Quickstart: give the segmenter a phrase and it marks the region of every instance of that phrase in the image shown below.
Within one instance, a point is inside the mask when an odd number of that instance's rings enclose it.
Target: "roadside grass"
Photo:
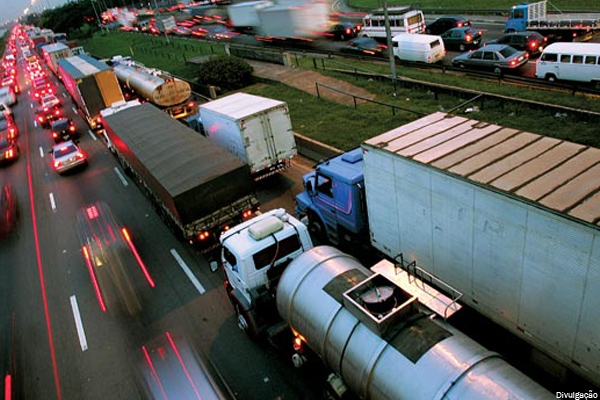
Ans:
[[[186,63],[189,59],[200,56],[221,55],[226,53],[223,45],[169,36],[168,44],[165,37],[115,31],[107,34],[96,33],[91,39],[80,41],[82,45],[88,53],[100,58],[110,58],[116,55],[131,56],[137,61],[147,66],[169,71],[174,75],[191,79],[195,78],[197,68],[194,64]]]
[[[523,2],[516,0],[489,0],[484,3],[478,2],[470,2],[462,0],[420,0],[418,3],[418,8],[430,11],[436,9],[444,10],[448,9],[465,10],[473,10],[474,14],[478,10],[504,10],[507,12],[513,6]],[[548,10],[553,10],[554,7],[562,11],[573,10],[585,10],[596,11],[600,10],[600,3],[596,0],[591,1],[579,0],[553,0],[548,6]],[[381,0],[348,0],[349,6],[361,9],[381,8]],[[397,0],[388,0],[388,7],[410,4],[405,1]]]
[[[247,87],[243,91],[288,102],[295,131],[346,151],[357,146],[364,140],[402,125],[418,118],[416,114],[397,111],[395,116],[389,107],[370,103],[359,103],[357,108],[319,98],[276,82],[268,81]],[[173,38],[174,44],[167,45],[164,37],[158,37],[123,33],[119,32],[102,36],[98,35],[82,44],[87,51],[97,56],[108,58],[118,54],[129,55],[132,48],[136,60],[149,66],[166,70],[191,81],[197,82],[197,66],[185,63],[182,53],[189,57],[224,53],[224,47],[216,44]],[[487,99],[483,104],[476,103],[470,104],[479,106],[480,110],[466,116],[508,127],[554,137],[600,148],[600,137],[597,133],[597,121],[582,121],[568,115],[555,116],[546,111],[517,105],[501,104]],[[452,109],[466,100],[449,94],[435,94],[426,90],[416,90],[404,88],[399,85],[395,88],[388,80],[371,79],[349,75],[345,73],[319,69],[320,73],[348,81],[376,95],[377,101],[425,114]],[[600,111],[600,101],[583,97],[522,88],[510,85],[478,81],[474,79],[427,71],[410,70],[400,67],[398,71],[400,75],[428,82],[432,82],[545,102],[579,108]],[[374,73],[389,75],[388,65],[355,60],[326,59],[327,66],[334,68],[365,68]],[[313,69],[313,60],[307,56],[299,59],[300,68]],[[458,112],[465,112],[466,106]]]

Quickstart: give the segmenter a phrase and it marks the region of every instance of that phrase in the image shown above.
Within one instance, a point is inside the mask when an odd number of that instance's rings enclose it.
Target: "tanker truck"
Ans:
[[[111,59],[112,68],[117,78],[125,90],[129,91],[130,96],[139,98],[143,101],[149,101],[167,113],[174,118],[182,119],[198,113],[198,104],[192,97],[192,92],[189,83],[183,80],[173,77],[166,72],[153,68],[149,68],[133,60],[129,57],[116,56]]]
[[[531,345],[531,360],[546,371],[568,380],[570,371],[600,387],[600,291],[600,150],[565,141],[449,114],[437,112],[365,141],[361,147],[320,163],[303,178],[305,190],[297,196],[297,215],[307,218],[310,232],[329,242],[352,248],[374,249],[390,259],[403,252],[408,263],[414,261],[419,267],[445,281],[463,294],[461,301]]]
[[[222,265],[226,275],[225,289],[237,315],[238,326],[253,338],[291,333],[290,347],[294,350],[292,360],[297,367],[315,362],[323,363],[331,371],[326,379],[329,384],[328,394],[337,398],[359,398],[372,400],[495,399],[552,399],[552,395],[506,362],[497,354],[487,350],[443,320],[461,308],[457,303],[385,259],[368,270],[352,257],[330,246],[313,247],[306,226],[280,208],[256,217],[229,230],[221,236],[222,252]]]

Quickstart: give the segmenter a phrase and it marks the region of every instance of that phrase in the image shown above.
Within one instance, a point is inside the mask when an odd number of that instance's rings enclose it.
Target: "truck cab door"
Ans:
[[[223,248],[223,263],[226,275],[229,281],[231,286],[236,289],[246,297],[250,303],[250,298],[248,292],[248,286],[246,281],[244,275],[243,267],[238,259],[238,257],[225,246]]]
[[[337,204],[334,187],[336,184],[333,179],[321,174],[317,174],[316,177],[314,191],[315,195],[314,200],[315,204],[320,212],[325,224],[328,226],[329,231],[332,227],[336,231],[337,223]]]

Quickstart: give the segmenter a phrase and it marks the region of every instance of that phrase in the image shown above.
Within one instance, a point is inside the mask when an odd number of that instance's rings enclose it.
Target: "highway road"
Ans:
[[[144,352],[151,348],[160,355],[164,349],[166,331],[181,348],[189,348],[193,356],[187,359],[193,364],[198,357],[212,360],[239,399],[308,399],[318,397],[319,388],[308,379],[304,381],[288,361],[267,346],[249,341],[236,326],[236,319],[222,286],[222,272],[211,273],[206,259],[177,239],[161,220],[135,183],[128,178],[100,139],[89,132],[83,120],[75,114],[72,102],[63,90],[59,90],[65,113],[73,117],[81,134],[80,143],[89,160],[87,168],[60,176],[53,169],[48,151],[53,143],[48,129],[43,129],[34,122],[34,101],[21,59],[19,82],[23,90],[13,111],[19,128],[20,158],[13,164],[0,167],[0,182],[10,182],[18,194],[20,209],[20,220],[15,231],[0,243],[0,371],[11,387],[14,399],[126,399],[131,400],[153,398],[150,366]],[[116,219],[128,229],[139,254],[155,283],[154,289],[147,284],[134,287],[143,305],[140,314],[128,315],[118,301],[108,300],[106,313],[102,311],[83,255],[76,217],[78,211],[98,201],[104,201],[111,209]],[[264,210],[276,207],[293,208],[293,197],[300,189],[301,177],[313,164],[300,158],[290,170],[259,183],[257,191]],[[158,377],[165,383],[181,379],[168,367]],[[127,265],[130,274],[142,276],[136,265]],[[57,87],[61,88],[56,78],[52,77]]]

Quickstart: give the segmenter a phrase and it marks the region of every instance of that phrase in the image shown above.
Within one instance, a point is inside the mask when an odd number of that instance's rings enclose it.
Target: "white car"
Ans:
[[[53,146],[50,152],[52,159],[54,169],[60,174],[78,166],[85,166],[87,163],[87,159],[85,155],[74,141],[69,140]]]
[[[42,97],[40,101],[42,106],[51,108],[52,107],[59,106],[60,104],[60,100],[53,94],[47,94]]]

